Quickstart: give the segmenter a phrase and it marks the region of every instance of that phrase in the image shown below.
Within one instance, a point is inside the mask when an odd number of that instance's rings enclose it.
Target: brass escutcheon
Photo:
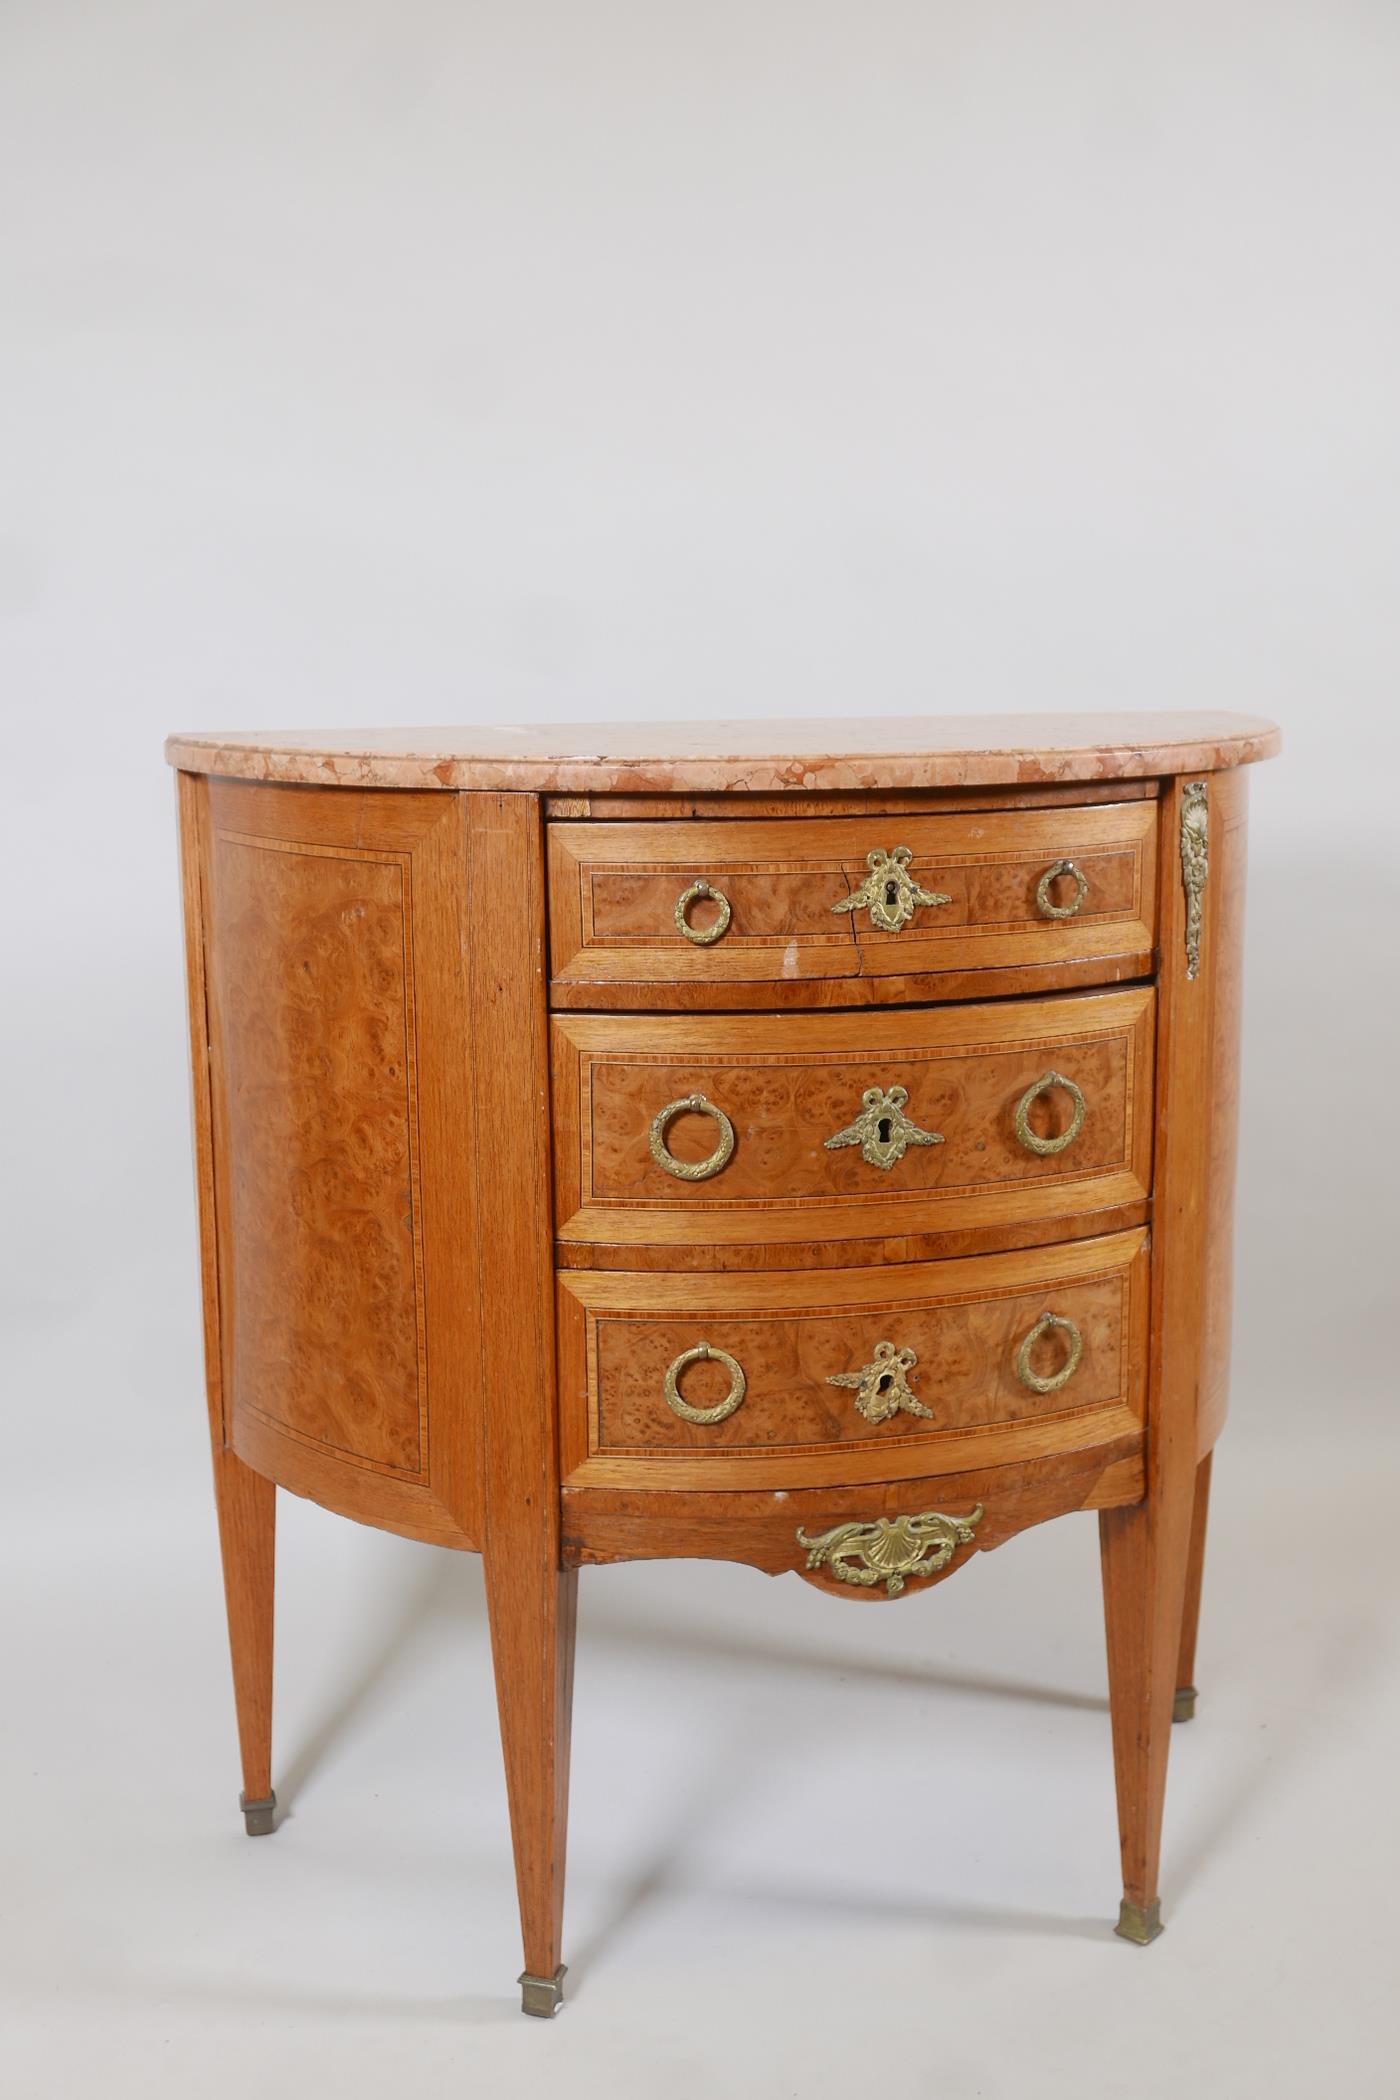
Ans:
[[[648,1134],[649,1150],[654,1161],[671,1175],[686,1181],[699,1181],[719,1173],[728,1162],[734,1150],[735,1136],[733,1127],[727,1116],[700,1092],[668,1103],[653,1117]],[[666,1145],[666,1131],[671,1119],[684,1112],[696,1112],[711,1116],[719,1127],[718,1141],[711,1155],[699,1162],[683,1162],[673,1156]]]
[[[1039,1156],[1053,1155],[1066,1149],[1080,1133],[1086,1116],[1086,1098],[1074,1081],[1051,1069],[1029,1087],[1019,1101],[1015,1115],[1015,1135],[1025,1149]],[[1033,1131],[1029,1122],[1029,1111],[1038,1097],[1052,1088],[1058,1088],[1069,1094],[1074,1105],[1071,1122],[1066,1131],[1056,1138],[1043,1138]]]
[[[926,1146],[944,1143],[942,1134],[924,1130],[903,1113],[909,1094],[903,1085],[888,1088],[870,1087],[862,1093],[862,1112],[851,1124],[824,1140],[826,1150],[859,1145],[864,1159],[874,1166],[888,1170],[902,1157],[909,1145]]]
[[[952,902],[950,894],[923,889],[908,872],[913,850],[905,845],[897,845],[890,850],[874,849],[867,854],[868,875],[855,891],[828,907],[833,913],[869,909],[872,927],[880,931],[899,932],[912,917],[917,908],[943,905]]]
[[[1076,1324],[1070,1319],[1048,1311],[1043,1313],[1018,1347],[1014,1361],[1016,1374],[1024,1386],[1037,1393],[1046,1394],[1060,1389],[1072,1378],[1080,1362],[1083,1351],[1083,1337]],[[1045,1334],[1053,1330],[1062,1330],[1068,1338],[1069,1352],[1066,1361],[1059,1371],[1048,1376],[1042,1376],[1031,1369],[1030,1354],[1036,1342]]]
[[[1088,893],[1087,879],[1072,860],[1062,859],[1056,861],[1043,872],[1038,881],[1035,894],[1036,906],[1043,917],[1054,919],[1069,919],[1078,913]],[[1059,907],[1050,900],[1050,884],[1061,875],[1072,875],[1077,885],[1077,894],[1071,903]]]
[[[869,1423],[880,1424],[903,1411],[932,1420],[932,1411],[918,1399],[909,1386],[907,1374],[917,1363],[917,1353],[910,1348],[897,1348],[893,1341],[883,1340],[876,1344],[872,1361],[858,1370],[829,1376],[826,1383],[857,1390],[856,1409]]]
[[[703,878],[698,878],[681,893],[674,907],[674,917],[678,930],[694,945],[711,945],[724,935],[731,921],[731,906],[727,897]],[[713,925],[705,929],[697,929],[690,924],[687,915],[690,906],[694,901],[711,898],[718,906],[718,916]]]
[[[735,1412],[746,1395],[746,1375],[734,1356],[703,1342],[677,1356],[667,1370],[664,1380],[664,1394],[668,1405],[677,1416],[691,1423],[706,1426],[722,1422]],[[687,1365],[700,1360],[717,1360],[728,1370],[731,1380],[730,1392],[723,1400],[710,1408],[700,1409],[689,1404],[679,1395],[678,1380]]]

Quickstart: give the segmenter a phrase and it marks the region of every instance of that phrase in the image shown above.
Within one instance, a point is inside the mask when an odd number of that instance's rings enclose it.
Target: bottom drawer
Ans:
[[[779,1488],[927,1476],[930,1472],[1003,1464],[1107,1442],[1141,1426],[1147,1319],[1147,1234],[1138,1230],[1068,1245],[952,1261],[882,1268],[728,1276],[562,1271],[558,1281],[563,1459],[566,1481],[634,1486]]]

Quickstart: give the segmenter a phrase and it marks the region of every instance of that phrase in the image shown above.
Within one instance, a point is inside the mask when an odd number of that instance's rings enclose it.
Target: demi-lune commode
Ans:
[[[562,2003],[564,1854],[576,1586],[582,1564],[658,1557],[730,1559],[865,1604],[918,1596],[1032,1524],[1087,1509],[1099,1513],[1123,1893],[1117,1931],[1144,1944],[1159,1932],[1158,1867],[1169,1732],[1190,1716],[1211,1454],[1226,1414],[1247,772],[1279,745],[1273,725],[1244,716],[1189,714],[173,737],[179,787],[208,1397],[248,1832],[274,1829],[271,1717],[275,1489],[283,1487],[360,1521],[483,1555],[524,1943],[523,2009],[547,2016]]]

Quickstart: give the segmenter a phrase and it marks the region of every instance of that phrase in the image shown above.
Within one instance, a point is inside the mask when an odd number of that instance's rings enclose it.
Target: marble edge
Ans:
[[[224,741],[218,734],[172,733],[163,746],[167,763],[181,770],[266,783],[456,791],[482,789],[542,793],[589,793],[902,791],[923,788],[976,788],[1086,782],[1225,770],[1275,756],[1282,746],[1281,730],[1263,718],[1240,718],[1239,731],[1132,743],[1060,744],[860,755],[695,757],[501,756],[374,752]]]

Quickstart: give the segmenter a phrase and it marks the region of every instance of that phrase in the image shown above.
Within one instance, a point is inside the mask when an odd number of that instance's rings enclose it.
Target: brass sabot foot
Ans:
[[[1115,1929],[1117,1934],[1138,1945],[1149,1944],[1164,1931],[1160,1916],[1160,1899],[1154,1899],[1147,1906],[1140,1905],[1125,1897],[1121,1902],[1119,1919]]]
[[[563,1980],[567,1972],[566,1966],[561,1964],[556,1969],[552,1977],[543,1977],[524,1971],[519,1978],[522,1995],[522,2012],[531,2016],[547,2018],[552,2017],[563,2003]]]
[[[1193,1686],[1186,1686],[1175,1689],[1172,1717],[1174,1723],[1188,1721],[1194,1718],[1198,1696],[1197,1688]]]
[[[275,1792],[262,1799],[249,1799],[245,1792],[240,1794],[240,1807],[244,1816],[246,1833],[250,1836],[271,1834],[275,1827],[276,1798]]]

